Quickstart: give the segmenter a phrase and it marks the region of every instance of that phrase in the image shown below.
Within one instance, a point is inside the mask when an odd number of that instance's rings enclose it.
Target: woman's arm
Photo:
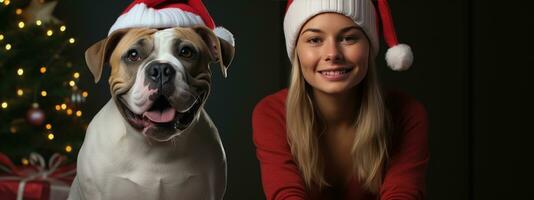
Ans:
[[[392,116],[395,126],[393,126],[399,129],[394,131],[398,134],[393,139],[393,146],[390,161],[387,167],[382,187],[380,193],[380,200],[415,200],[424,199],[425,191],[425,186],[426,170],[429,157],[427,138],[427,130],[428,126],[427,115],[424,106],[412,98],[405,95],[397,95],[394,97],[396,102],[391,109]]]
[[[285,106],[284,99],[276,98],[275,94],[265,98],[257,104],[254,110],[252,119],[253,131],[253,140],[256,147],[256,153],[260,164],[263,189],[268,200],[298,200],[307,199],[305,191],[304,183],[297,166],[294,162],[286,137],[285,116]]]

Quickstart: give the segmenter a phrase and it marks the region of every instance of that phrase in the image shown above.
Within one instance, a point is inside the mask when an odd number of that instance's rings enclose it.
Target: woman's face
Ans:
[[[349,18],[343,15],[335,13],[324,13],[311,18],[302,28],[297,41],[296,50],[300,64],[302,73],[307,83],[311,85],[314,89],[327,94],[336,94],[349,91],[361,82],[367,73],[369,50],[369,42],[362,29]]]

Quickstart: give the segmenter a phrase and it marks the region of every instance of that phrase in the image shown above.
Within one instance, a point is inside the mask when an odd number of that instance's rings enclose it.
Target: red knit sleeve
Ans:
[[[426,112],[423,105],[407,95],[399,94],[389,96],[390,111],[392,116],[396,134],[393,138],[393,148],[391,154],[391,159],[386,169],[384,180],[380,193],[380,200],[415,200],[424,199],[425,191],[425,185],[426,169],[429,157],[427,138],[427,129],[428,125]]]
[[[256,147],[256,154],[260,164],[263,189],[265,193],[267,200],[301,200],[306,198],[304,183],[299,171],[294,161],[286,138],[285,115],[285,95],[275,94],[265,98],[257,104],[254,110],[252,118],[253,132],[253,140]]]

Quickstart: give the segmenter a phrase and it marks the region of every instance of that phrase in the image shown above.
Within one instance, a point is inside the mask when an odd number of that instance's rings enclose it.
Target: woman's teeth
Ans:
[[[334,70],[324,71],[320,71],[320,73],[327,76],[331,76],[342,75],[347,73],[351,70],[349,69],[340,69],[338,70]]]

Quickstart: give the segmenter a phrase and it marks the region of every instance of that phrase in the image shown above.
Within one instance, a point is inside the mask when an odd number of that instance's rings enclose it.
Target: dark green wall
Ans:
[[[532,116],[533,110],[531,92],[534,57],[531,52],[534,18],[528,6],[500,1],[464,0],[425,1],[421,0],[408,1],[390,0],[391,7],[400,41],[412,45],[415,55],[415,63],[410,71],[399,73],[386,69],[383,59],[384,45],[377,59],[380,77],[385,87],[404,90],[414,96],[426,105],[430,120],[429,137],[431,156],[428,174],[428,199],[458,200],[467,199],[525,199],[533,195],[531,180],[533,179],[530,143],[533,139]],[[263,199],[258,166],[251,137],[251,114],[253,107],[262,97],[286,86],[288,66],[281,29],[285,0],[204,0],[207,6],[218,25],[224,26],[234,33],[236,40],[236,57],[229,71],[229,79],[223,79],[219,71],[214,70],[213,92],[208,100],[207,110],[219,129],[228,158],[228,187],[225,199]],[[93,43],[105,37],[112,23],[130,1],[95,0],[91,1],[71,1],[63,0],[59,4],[55,14],[66,22],[72,33],[79,36],[80,54]],[[87,114],[93,116],[109,98],[107,82],[102,80],[97,86],[91,83],[89,72],[85,71],[85,86],[89,87],[90,95],[87,103],[90,109]]]
[[[489,1],[477,0],[473,2],[472,17],[472,27],[470,43],[473,47],[472,56],[472,92],[473,104],[470,108],[473,113],[472,155],[473,159],[472,174],[474,179],[472,188],[476,199],[530,199],[534,195],[534,191],[531,186],[534,178],[533,146],[534,136],[534,105],[533,90],[534,84],[534,58],[532,48],[534,44],[532,37],[534,33],[534,15],[532,11],[533,5],[527,1],[519,3],[498,1]]]

